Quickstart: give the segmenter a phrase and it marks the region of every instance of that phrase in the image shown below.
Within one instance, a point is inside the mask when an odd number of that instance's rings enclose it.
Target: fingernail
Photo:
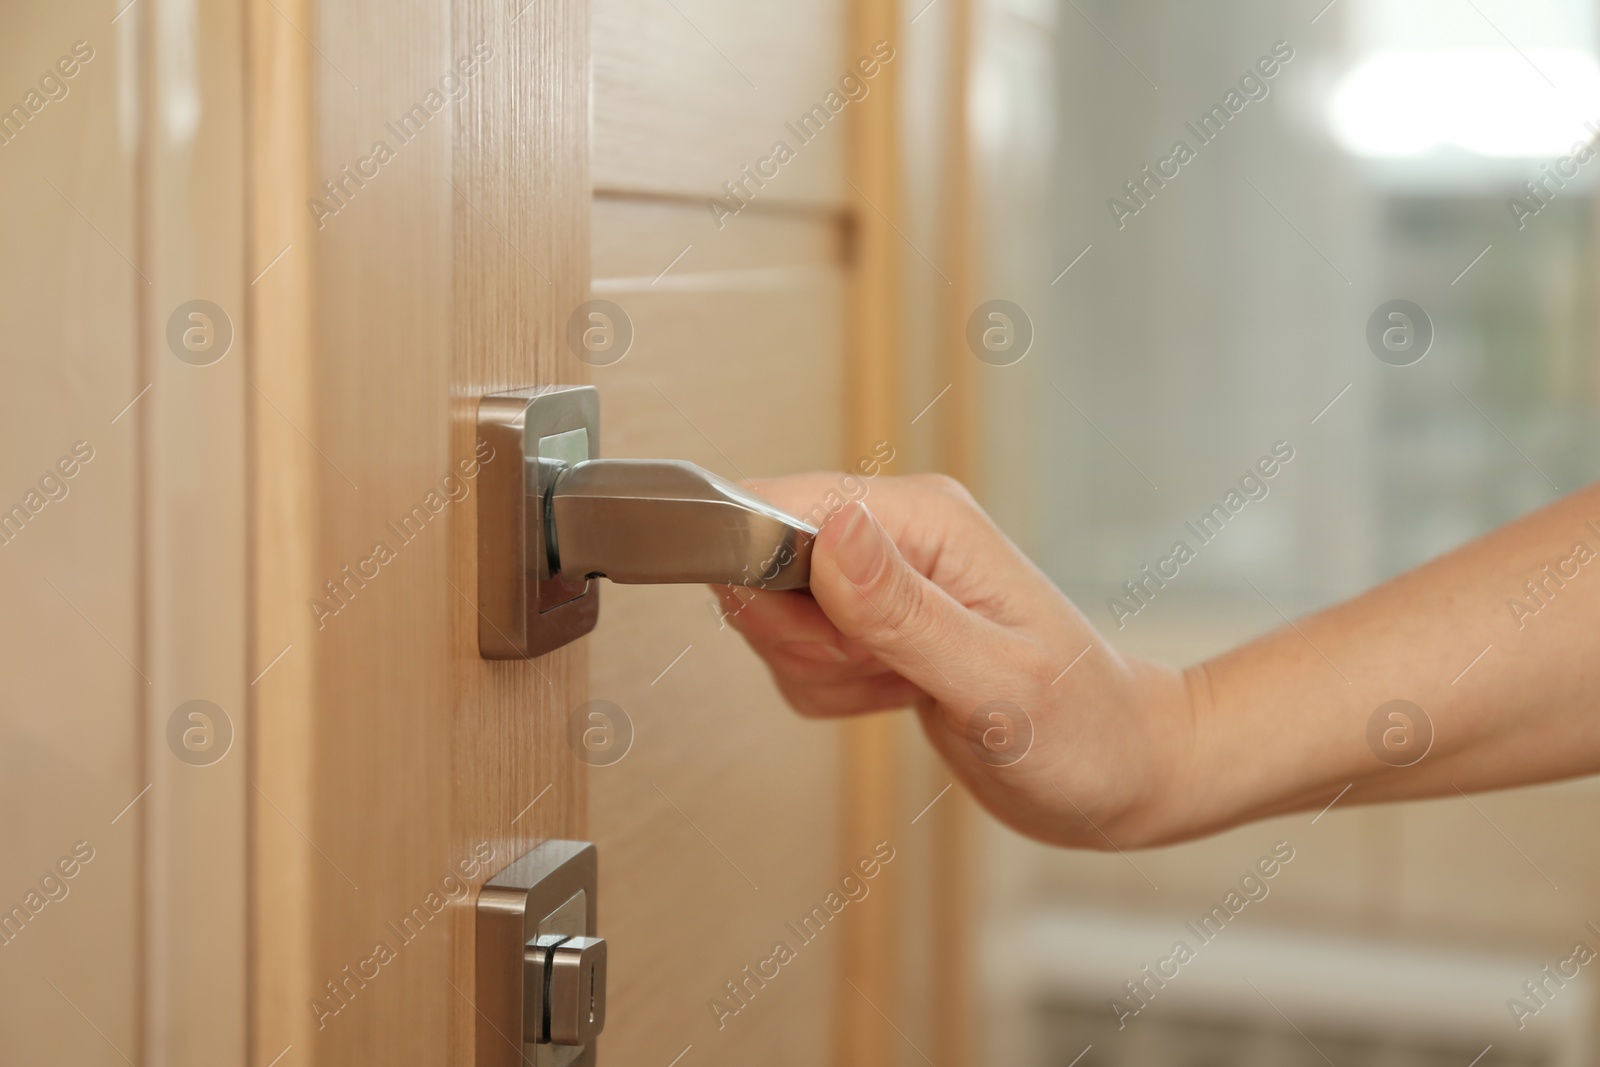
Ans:
[[[851,582],[859,586],[866,585],[878,576],[886,559],[882,531],[865,506],[857,503],[835,547],[835,555],[840,569]]]
[[[814,641],[793,641],[781,643],[775,647],[778,651],[813,662],[828,662],[839,663],[848,662],[849,656],[841,649],[833,645]]]

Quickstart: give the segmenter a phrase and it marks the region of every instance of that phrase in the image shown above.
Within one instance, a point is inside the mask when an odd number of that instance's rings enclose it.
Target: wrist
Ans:
[[[1212,720],[1213,696],[1210,677],[1204,663],[1180,670],[1138,660],[1130,665],[1130,719],[1138,724],[1133,741],[1140,749],[1139,769],[1116,823],[1118,844],[1138,848],[1154,847],[1188,839],[1205,832],[1216,817],[1208,802],[1213,799],[1216,774],[1202,766],[1208,746],[1204,742],[1203,725]]]

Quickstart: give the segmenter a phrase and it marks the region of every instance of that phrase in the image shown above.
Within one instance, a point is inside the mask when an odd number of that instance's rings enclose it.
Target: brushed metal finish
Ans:
[[[476,1067],[592,1067],[596,1062],[595,1039],[604,1023],[605,943],[597,938],[597,853],[592,843],[549,839],[493,877],[481,888],[476,909],[476,985],[473,997],[477,1016]],[[552,984],[549,1006],[560,1005],[563,1036],[585,1038],[581,1044],[544,1041],[547,1012],[545,992],[546,961],[543,953],[576,941],[565,957],[551,961],[547,976],[554,982],[558,961],[563,978],[559,986]],[[590,1012],[587,985],[595,984],[594,1010]]]
[[[599,394],[591,386],[557,386],[483,396],[478,406],[477,436],[494,451],[480,469],[478,512],[479,644],[481,656],[492,659],[527,659],[548,653],[594,629],[598,616],[598,576],[626,584],[691,583],[744,585],[779,590],[803,589],[808,585],[811,549],[817,530],[724,478],[682,461],[599,459]]]
[[[548,978],[545,1002],[547,1009],[545,1036],[550,1044],[561,1046],[588,1046],[602,1032],[605,1021],[607,946],[603,938],[569,937],[543,950]]]
[[[545,478],[540,472],[558,473],[574,458],[594,456],[599,446],[598,393],[591,387],[557,387],[546,389],[524,389],[480,398],[477,423],[478,438],[493,448],[493,456],[480,469],[478,509],[478,635],[481,656],[492,659],[525,659],[543,655],[593,630],[598,618],[598,586],[585,580],[568,581],[553,575],[548,564]]]
[[[524,1035],[527,1043],[547,1043],[549,1039],[549,1004],[550,951],[567,940],[587,933],[588,890],[578,890],[563,904],[537,922],[537,936],[526,943],[524,953]]]
[[[573,578],[603,576],[624,584],[681,583],[736,584],[783,590],[807,587],[811,550],[816,529],[781,511],[737,485],[688,462],[668,460],[594,460],[571,467],[557,477],[549,503],[554,525],[554,555],[560,575]]]

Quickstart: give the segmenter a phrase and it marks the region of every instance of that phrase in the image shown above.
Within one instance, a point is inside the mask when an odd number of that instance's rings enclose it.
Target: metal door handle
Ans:
[[[478,421],[480,466],[478,515],[479,645],[484,658],[530,658],[549,652],[593,629],[598,617],[598,576],[626,584],[684,583],[730,584],[789,590],[807,587],[812,543],[817,530],[731,482],[687,461],[599,459],[599,397],[592,387],[578,385],[491,395],[480,399]]]
[[[811,546],[817,530],[779,510],[735,484],[688,462],[665,460],[593,460],[565,468],[554,477],[548,509],[550,569],[557,576],[579,578],[602,576],[626,584],[699,583],[752,585],[773,589],[801,589],[808,584]]]

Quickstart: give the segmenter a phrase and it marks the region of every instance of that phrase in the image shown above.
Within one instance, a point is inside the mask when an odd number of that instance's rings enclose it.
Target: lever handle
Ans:
[[[666,460],[592,460],[567,467],[555,476],[545,512],[551,575],[578,580],[599,576],[624,584],[690,583],[737,584],[779,590],[803,589],[808,586],[811,549],[816,529],[776,508],[733,483],[691,463]]]
[[[480,399],[477,415],[478,442],[471,468],[478,480],[478,647],[487,659],[529,659],[551,652],[595,629],[602,576],[619,583],[729,583],[781,590],[807,588],[815,529],[730,482],[687,462],[600,459],[600,398],[594,387],[556,385],[487,395]]]

